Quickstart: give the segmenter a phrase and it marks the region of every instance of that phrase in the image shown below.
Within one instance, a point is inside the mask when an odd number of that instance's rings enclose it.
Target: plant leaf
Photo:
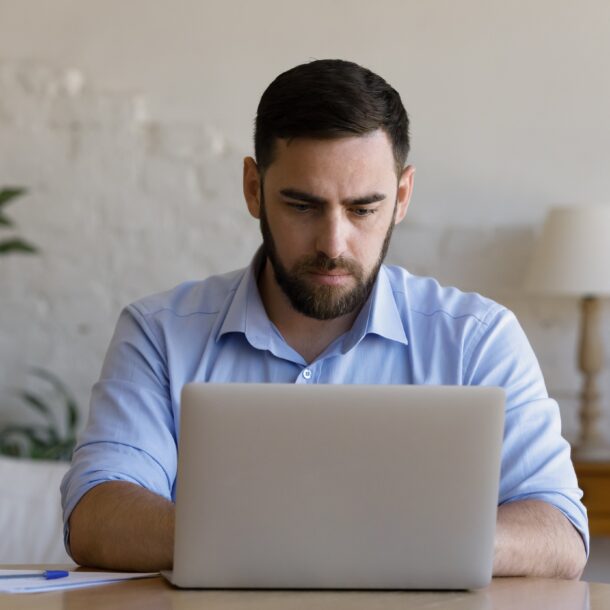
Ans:
[[[18,424],[8,424],[0,430],[0,438],[4,438],[14,434],[22,434],[26,431],[31,429],[32,427]]]
[[[0,190],[0,209],[10,201],[26,193],[27,192],[25,188],[15,187],[8,187]]]
[[[17,390],[17,395],[30,407],[42,414],[48,420],[46,425],[38,425],[10,424],[0,429],[0,454],[39,459],[69,461],[76,445],[76,429],[79,419],[79,409],[76,401],[67,387],[56,375],[45,369],[38,367],[32,367],[31,373],[51,385],[57,396],[53,396],[53,400],[26,390]],[[62,405],[66,413],[68,430],[63,437],[57,426],[57,414],[56,401],[59,397],[62,401]]]
[[[23,444],[18,442],[13,438],[9,437],[5,438],[4,435],[0,434],[0,454],[5,455],[16,457],[22,456],[24,452],[23,449],[24,449]]]
[[[27,405],[41,413],[48,419],[51,424],[55,423],[53,415],[52,410],[40,397],[30,392],[24,390],[17,393],[21,398]]]
[[[6,254],[12,252],[17,252],[33,254],[38,252],[38,249],[34,246],[23,240],[19,238],[12,238],[0,242],[0,254]]]
[[[25,435],[31,443],[35,446],[47,446],[50,442],[50,440],[48,432],[48,428],[40,427],[32,427]]]
[[[8,425],[0,431],[0,436],[4,438],[17,435],[26,438],[30,443],[37,444],[46,444],[48,441],[48,428],[37,426],[20,425],[16,424],[12,425]]]
[[[36,366],[30,368],[31,374],[44,380],[50,383],[60,394],[65,395],[69,394],[69,391],[65,385],[55,374],[48,370],[44,368]]]
[[[69,435],[74,435],[80,419],[78,405],[72,394],[64,383],[59,378],[49,371],[39,367],[33,367],[31,372],[35,375],[49,382],[63,399],[66,410],[66,421]]]
[[[62,442],[57,431],[54,426],[49,426],[46,430],[48,437],[47,443],[54,446],[61,443]]]
[[[15,457],[25,457],[33,459],[60,460],[70,461],[76,442],[76,437],[70,436],[61,440],[54,429],[50,428],[16,425],[10,425],[0,430],[0,454]]]
[[[57,460],[70,461],[75,444],[75,439],[70,438],[47,448],[43,455],[44,459]]]
[[[0,211],[0,225],[2,226],[9,227],[13,227],[14,223],[5,215]]]
[[[68,410],[67,423],[68,431],[70,434],[74,434],[78,426],[79,420],[79,412],[76,403],[72,401],[68,401],[66,404]]]
[[[0,454],[3,455],[13,457],[22,457],[22,452],[21,448],[18,444],[4,441],[3,439],[0,439]]]

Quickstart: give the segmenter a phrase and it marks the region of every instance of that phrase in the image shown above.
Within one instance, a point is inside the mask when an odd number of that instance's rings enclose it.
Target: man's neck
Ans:
[[[285,341],[309,363],[322,353],[333,341],[351,328],[358,313],[357,311],[331,320],[318,320],[304,315],[295,310],[287,297],[277,283],[270,263],[265,261],[258,279],[258,287],[264,307],[269,318],[278,329]]]

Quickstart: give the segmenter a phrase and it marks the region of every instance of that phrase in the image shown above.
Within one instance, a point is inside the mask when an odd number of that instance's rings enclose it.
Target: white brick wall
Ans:
[[[241,149],[205,124],[155,122],[149,115],[144,98],[127,93],[99,91],[76,70],[58,70],[41,63],[0,61],[0,185],[25,185],[30,193],[7,210],[23,236],[41,247],[40,257],[15,256],[0,258],[0,399],[3,405],[0,421],[14,416],[17,404],[9,389],[33,383],[27,377],[28,365],[43,366],[58,374],[73,390],[84,410],[121,306],[139,297],[188,280],[246,265],[259,242],[258,227],[246,211],[241,192],[241,162],[250,151]],[[406,222],[396,228],[389,260],[403,265],[414,273],[436,275],[442,282],[491,295],[515,310],[539,356],[550,389],[560,401],[568,436],[573,435],[579,377],[575,365],[577,304],[525,298],[519,287],[533,244],[535,227],[503,225],[474,227]],[[604,336],[610,352],[610,311],[605,307]],[[610,397],[607,369],[600,381],[606,400]]]

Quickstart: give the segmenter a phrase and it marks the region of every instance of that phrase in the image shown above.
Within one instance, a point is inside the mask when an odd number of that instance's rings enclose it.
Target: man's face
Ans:
[[[380,267],[386,255],[394,225],[393,218],[387,231],[376,263],[370,273],[365,275],[363,267],[355,260],[342,257],[330,258],[322,251],[310,256],[306,255],[296,262],[291,269],[286,269],[279,255],[265,211],[263,188],[262,194],[260,224],[265,255],[272,266],[276,281],[295,309],[306,316],[322,320],[332,319],[352,312],[360,308],[367,298],[374,283]],[[354,286],[333,285],[334,278],[341,279],[345,274],[350,274],[354,281]],[[328,275],[326,283],[322,277],[316,282],[318,275]]]
[[[298,138],[291,141],[279,140],[276,144],[275,159],[265,172],[264,182],[259,184],[259,196],[253,201],[254,190],[246,194],[250,210],[260,220],[266,256],[272,267],[275,281],[288,298],[293,308],[304,315],[321,320],[336,318],[357,311],[367,298],[387,251],[394,223],[404,217],[412,183],[412,171],[409,167],[401,177],[397,177],[392,149],[386,133],[380,130],[364,136],[322,140]],[[246,190],[246,170],[243,182]]]

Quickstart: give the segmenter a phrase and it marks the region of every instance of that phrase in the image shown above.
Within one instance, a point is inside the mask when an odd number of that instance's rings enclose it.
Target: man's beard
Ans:
[[[263,251],[272,266],[277,283],[289,300],[294,309],[304,315],[320,320],[328,320],[349,314],[361,308],[369,296],[389,247],[390,240],[394,226],[394,215],[384,239],[378,259],[373,269],[366,277],[361,265],[355,261],[341,257],[331,258],[321,252],[311,256],[305,256],[294,264],[290,270],[286,269],[279,258],[274,240],[266,216],[264,197],[261,193],[260,227],[263,239]],[[337,270],[344,271],[355,279],[355,286],[348,288],[340,286],[316,285],[311,282],[309,274],[330,272]]]

